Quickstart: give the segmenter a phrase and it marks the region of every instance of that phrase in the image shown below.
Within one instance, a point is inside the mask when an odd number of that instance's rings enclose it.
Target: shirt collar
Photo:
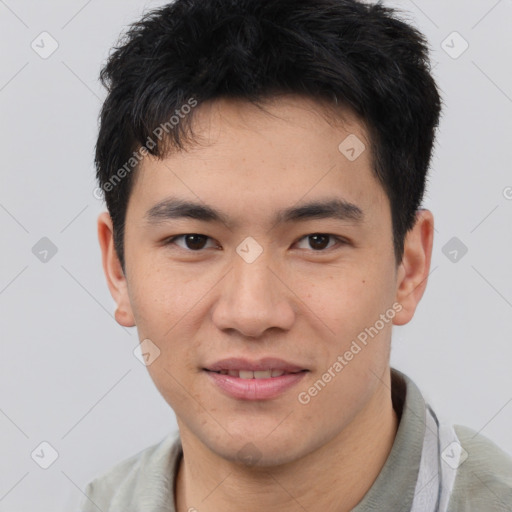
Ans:
[[[352,512],[381,512],[382,510],[409,511],[413,502],[416,483],[419,471],[426,425],[426,404],[419,389],[410,378],[398,370],[391,368],[391,389],[393,406],[400,421],[391,451],[384,465],[372,486]]]

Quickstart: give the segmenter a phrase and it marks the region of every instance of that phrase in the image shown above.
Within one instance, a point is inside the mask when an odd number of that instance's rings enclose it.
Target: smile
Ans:
[[[223,375],[228,375],[233,377],[237,377],[243,379],[266,379],[270,378],[279,377],[285,374],[299,373],[301,372],[287,372],[282,370],[276,369],[269,369],[267,370],[254,371],[246,370],[222,370],[213,372]]]

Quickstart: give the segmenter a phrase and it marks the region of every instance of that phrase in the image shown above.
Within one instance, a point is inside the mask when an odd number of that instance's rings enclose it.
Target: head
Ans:
[[[161,393],[176,413],[180,428],[226,458],[235,458],[248,438],[256,440],[262,464],[290,461],[326,443],[386,394],[380,379],[388,368],[392,326],[409,322],[424,291],[431,258],[433,221],[431,213],[420,209],[440,110],[440,98],[429,69],[428,48],[423,36],[388,8],[352,0],[179,0],[152,12],[130,28],[100,74],[109,92],[103,107],[96,151],[97,176],[109,211],[99,217],[99,235],[108,285],[118,305],[116,320],[124,326],[137,326],[140,341],[149,339],[159,355],[147,368]],[[253,361],[276,356],[304,370],[300,383],[269,399],[247,400],[228,396],[212,383],[209,370],[218,360],[239,356]],[[269,433],[283,417],[283,409],[295,413],[270,437]],[[294,441],[298,435],[305,441],[299,447]]]

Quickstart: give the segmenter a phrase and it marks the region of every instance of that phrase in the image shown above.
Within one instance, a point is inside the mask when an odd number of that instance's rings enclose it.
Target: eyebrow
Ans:
[[[330,198],[322,200],[317,200],[280,210],[275,215],[273,225],[317,219],[326,219],[330,218],[357,223],[362,222],[364,215],[362,209],[352,203],[340,198]],[[189,218],[207,222],[224,223],[227,227],[234,225],[226,215],[212,207],[203,204],[171,197],[163,200],[155,205],[146,212],[145,217],[149,224],[158,224],[172,219]]]

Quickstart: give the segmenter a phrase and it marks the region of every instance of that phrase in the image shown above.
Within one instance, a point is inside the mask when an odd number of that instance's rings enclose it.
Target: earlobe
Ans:
[[[113,226],[111,218],[108,212],[102,212],[98,218],[98,238],[102,254],[102,265],[110,292],[114,300],[117,304],[117,308],[115,312],[115,320],[121,325],[125,327],[131,327],[135,326],[134,318],[128,293],[126,278],[123,271],[117,254],[114,247],[113,232]]]
[[[131,313],[131,309],[130,312],[129,312],[124,309],[121,308],[121,307],[117,307],[115,311],[114,316],[115,320],[121,325],[125,327],[131,327],[135,326],[135,323],[133,319],[133,315]]]
[[[407,234],[404,244],[404,254],[397,273],[397,288],[395,300],[403,307],[393,320],[394,325],[404,325],[411,320],[425,290],[430,269],[433,242],[434,222],[432,213],[428,210],[417,210],[415,226]]]

